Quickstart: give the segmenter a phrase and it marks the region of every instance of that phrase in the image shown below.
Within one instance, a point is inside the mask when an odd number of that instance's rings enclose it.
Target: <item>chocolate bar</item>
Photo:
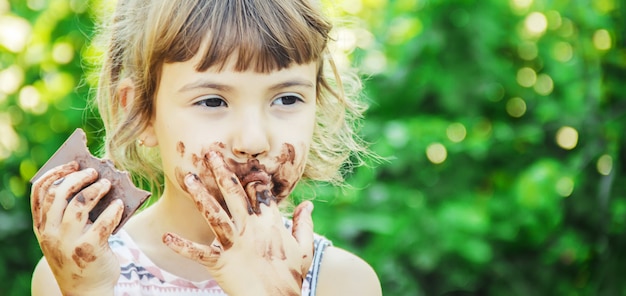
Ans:
[[[138,188],[132,183],[128,172],[117,170],[110,160],[104,160],[94,157],[89,151],[87,147],[86,134],[82,129],[78,128],[63,144],[46,163],[30,180],[31,184],[41,177],[44,173],[57,166],[71,162],[73,160],[77,161],[81,170],[87,168],[94,168],[98,173],[100,178],[105,178],[111,181],[112,186],[110,190],[96,205],[89,213],[89,219],[93,222],[106,208],[114,199],[121,199],[124,203],[124,211],[120,222],[113,232],[116,233],[128,220],[148,198],[152,193]]]

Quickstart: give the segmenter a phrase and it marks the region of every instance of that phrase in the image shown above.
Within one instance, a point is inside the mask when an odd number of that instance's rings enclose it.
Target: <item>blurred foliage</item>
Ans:
[[[333,239],[335,244],[355,252],[371,264],[380,275],[385,295],[626,295],[624,252],[626,246],[625,143],[623,128],[626,124],[626,5],[621,0],[394,0],[345,0],[339,3],[326,1],[331,13],[351,20],[335,32],[338,50],[346,53],[363,71],[367,95],[372,102],[363,131],[375,152],[390,159],[386,163],[356,170],[348,178],[353,188],[344,191],[325,187],[317,191],[315,217],[316,231]],[[100,124],[92,112],[84,110],[90,87],[84,82],[86,45],[93,33],[94,3],[75,0],[0,0],[0,242],[0,274],[2,295],[28,295],[31,271],[41,254],[31,229],[28,180],[77,126],[87,130],[92,151],[98,149]]]

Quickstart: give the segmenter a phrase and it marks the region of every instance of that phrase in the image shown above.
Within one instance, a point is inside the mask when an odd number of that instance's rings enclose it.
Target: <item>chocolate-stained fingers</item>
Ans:
[[[67,174],[63,178],[63,182],[58,183],[58,185],[54,185],[54,182],[49,186],[41,198],[42,201],[40,207],[40,223],[37,229],[42,232],[45,228],[50,228],[54,229],[60,225],[66,208],[70,199],[84,187],[95,181],[98,177],[97,172],[93,169],[86,169]]]
[[[251,214],[250,209],[250,203],[247,195],[241,183],[235,174],[228,169],[220,153],[215,151],[210,151],[208,154],[208,158],[209,166],[215,176],[216,182],[224,197],[226,203],[236,225],[238,223],[244,224],[247,217]]]
[[[90,212],[112,188],[111,181],[103,178],[99,179],[99,174],[93,167],[80,170],[77,162],[70,163],[53,168],[34,181],[31,196],[33,216],[33,227],[43,253],[64,295],[80,295],[89,290],[113,283],[120,276],[119,264],[108,245],[108,238],[119,223],[124,207],[121,201],[112,202],[92,224],[89,216]],[[105,289],[113,288],[108,285]]]
[[[195,174],[188,174],[184,180],[187,192],[192,196],[198,209],[203,215],[215,234],[217,239],[225,250],[231,247],[233,243],[235,226],[226,212],[219,203],[214,196],[209,193],[203,184]],[[233,211],[231,208],[231,214]]]
[[[302,274],[306,275],[313,259],[313,248],[314,238],[313,234],[314,228],[312,219],[313,203],[309,201],[304,201],[298,205],[294,211],[293,218],[292,234],[298,243],[303,254]]]
[[[313,226],[311,218],[312,203],[306,202],[297,208],[294,217],[295,227],[292,231],[287,228],[272,190],[271,176],[265,171],[250,169],[251,173],[243,174],[241,178],[228,167],[220,153],[211,151],[206,154],[207,165],[215,178],[215,182],[229,209],[231,218],[199,179],[189,175],[184,179],[186,189],[196,202],[197,207],[204,215],[216,235],[214,242],[210,245],[198,244],[169,233],[163,237],[163,241],[172,249],[182,255],[206,266],[211,274],[226,292],[233,295],[259,294],[266,295],[299,295],[302,283],[312,261],[313,243]],[[240,285],[241,276],[250,279],[247,285]]]
[[[51,186],[57,186],[63,183],[65,176],[73,172],[77,171],[79,167],[77,162],[71,162],[51,169],[33,184],[31,195],[31,210],[33,218],[33,226],[35,229],[39,229],[42,223],[42,214],[45,213],[42,209],[45,200],[46,203],[46,207],[54,201],[54,196],[49,196],[48,192]]]
[[[70,235],[79,235],[86,224],[90,223],[89,217],[89,213],[98,202],[111,188],[111,182],[107,179],[101,179],[86,187],[76,194],[69,202],[66,208],[61,222],[62,228],[69,232],[77,232]]]
[[[108,239],[119,224],[122,219],[125,207],[123,199],[114,199],[104,210],[85,234],[85,241],[98,242],[100,247],[104,248],[108,248]]]
[[[189,259],[199,262],[204,265],[214,266],[218,262],[219,256],[222,252],[224,250],[220,242],[216,240],[209,246],[200,244],[190,241],[172,233],[166,233],[163,237],[163,241],[166,245],[179,254]]]

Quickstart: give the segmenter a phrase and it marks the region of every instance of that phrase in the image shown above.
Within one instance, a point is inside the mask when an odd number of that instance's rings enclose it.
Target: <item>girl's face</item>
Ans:
[[[196,173],[215,197],[222,202],[222,198],[206,160],[209,151],[216,151],[221,154],[228,168],[236,174],[244,188],[250,182],[259,182],[270,187],[270,192],[280,201],[289,194],[303,173],[315,123],[316,99],[316,64],[293,65],[288,68],[267,74],[257,73],[253,71],[237,72],[233,70],[234,62],[230,61],[220,72],[212,68],[204,72],[197,72],[195,68],[199,60],[195,58],[185,62],[164,64],[155,100],[156,113],[146,134],[146,143],[157,145],[160,150],[165,178],[165,192],[180,191],[183,186],[183,177],[188,173]]]

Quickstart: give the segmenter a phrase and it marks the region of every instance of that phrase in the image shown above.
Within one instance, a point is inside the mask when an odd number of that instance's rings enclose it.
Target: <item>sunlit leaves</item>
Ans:
[[[624,107],[626,52],[623,47],[624,9],[614,0],[593,1],[589,5],[568,1],[520,0],[497,1],[389,1],[384,12],[366,0],[343,13],[361,17],[374,37],[370,47],[352,52],[354,60],[368,70],[367,91],[373,102],[364,133],[376,152],[389,158],[389,162],[376,167],[376,177],[360,179],[358,172],[350,182],[369,185],[386,203],[373,203],[367,199],[355,199],[352,205],[367,212],[385,211],[396,219],[397,238],[364,233],[353,243],[367,255],[381,249],[400,254],[375,256],[371,264],[383,271],[408,270],[414,277],[382,277],[392,295],[437,295],[447,291],[480,288],[492,295],[510,295],[513,287],[518,287],[521,294],[599,294],[597,278],[580,276],[589,270],[593,249],[603,244],[593,240],[607,226],[606,213],[610,212],[613,233],[626,233],[626,209],[619,184],[625,182],[621,156],[624,151]],[[463,228],[472,224],[474,215],[480,216],[481,228]],[[541,274],[534,269],[547,262],[554,265]],[[624,270],[604,260],[604,270]],[[399,245],[392,250],[382,246],[383,239]],[[618,282],[606,283],[616,291],[624,291]],[[485,280],[498,277],[499,284]]]

